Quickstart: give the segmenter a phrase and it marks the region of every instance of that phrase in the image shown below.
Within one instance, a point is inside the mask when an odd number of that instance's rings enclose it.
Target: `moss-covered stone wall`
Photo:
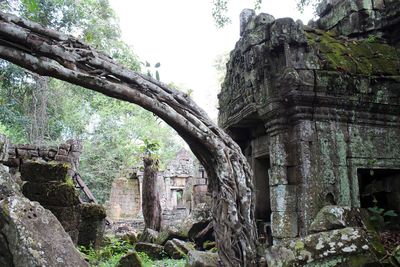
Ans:
[[[394,36],[400,25],[394,14],[400,14],[398,1],[386,1],[378,5],[379,0],[323,1],[319,11],[321,17],[318,21],[304,25],[289,18],[275,19],[269,14],[260,14],[256,16],[254,12],[247,10],[241,26],[241,36],[230,56],[226,76],[219,98],[220,109],[219,124],[227,130],[239,144],[248,158],[253,163],[260,155],[269,159],[268,179],[271,214],[269,221],[275,240],[307,235],[310,225],[318,211],[325,205],[360,207],[360,198],[358,169],[400,169],[400,65],[400,45]],[[354,20],[363,16],[362,20]]]

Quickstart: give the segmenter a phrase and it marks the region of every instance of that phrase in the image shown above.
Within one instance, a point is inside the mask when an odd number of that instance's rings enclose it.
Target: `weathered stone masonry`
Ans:
[[[389,185],[393,200],[400,196],[398,183],[389,184],[400,179],[400,52],[398,33],[400,26],[400,1],[345,1],[333,0],[323,2],[318,9],[321,19],[306,26],[289,18],[275,19],[269,14],[255,15],[254,11],[246,10],[241,14],[241,37],[236,46],[227,65],[227,73],[219,98],[220,107],[219,124],[228,131],[239,144],[251,163],[255,174],[256,202],[256,216],[261,228],[271,225],[272,236],[277,239],[308,235],[310,225],[318,211],[325,205],[334,204],[342,206],[359,207],[369,199],[363,198],[371,180]],[[388,206],[391,201],[382,199]]]
[[[59,145],[50,147],[27,144],[22,144],[18,145],[8,144],[8,157],[3,159],[0,158],[0,162],[9,167],[12,174],[20,179],[21,189],[25,197],[32,201],[37,201],[44,207],[52,212],[57,218],[74,243],[87,246],[92,245],[99,246],[104,232],[106,214],[105,210],[101,205],[85,203],[85,195],[80,193],[76,188],[76,184],[74,178],[79,168],[79,158],[82,150],[82,146],[79,141],[73,140],[68,140],[67,142]]]

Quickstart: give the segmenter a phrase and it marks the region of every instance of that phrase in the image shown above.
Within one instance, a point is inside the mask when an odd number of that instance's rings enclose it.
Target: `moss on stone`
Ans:
[[[106,210],[102,205],[98,204],[94,204],[90,203],[92,204],[82,204],[81,207],[81,214],[82,218],[91,220],[95,220],[102,219],[106,217]]]
[[[323,31],[309,32],[306,31],[305,33],[309,45],[317,49],[321,58],[326,61],[325,69],[332,70],[356,74],[368,76],[375,75],[399,75],[400,73],[398,59],[399,59],[398,52],[395,47],[389,45],[375,40],[374,41],[362,40],[341,40],[336,38],[331,34]]]

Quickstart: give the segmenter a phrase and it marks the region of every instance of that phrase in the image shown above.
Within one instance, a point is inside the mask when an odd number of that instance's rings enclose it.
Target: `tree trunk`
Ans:
[[[158,161],[150,156],[146,156],[143,158],[144,168],[143,178],[142,195],[142,210],[145,224],[145,228],[149,228],[160,232],[161,226],[161,208],[158,190],[157,187]]]
[[[177,131],[180,136],[187,142],[193,152],[205,168],[209,177],[213,201],[212,207],[214,227],[220,259],[225,266],[256,266],[256,243],[257,237],[254,214],[254,199],[252,184],[252,172],[238,145],[222,130],[211,121],[206,113],[184,93],[175,90],[156,80],[141,74],[133,72],[115,62],[109,57],[96,51],[92,48],[76,38],[43,27],[38,24],[7,14],[0,12],[0,57],[39,74],[54,77],[104,94],[111,97],[137,104],[157,115]]]

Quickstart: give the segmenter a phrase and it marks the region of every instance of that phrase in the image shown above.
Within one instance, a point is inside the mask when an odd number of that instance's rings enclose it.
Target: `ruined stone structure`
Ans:
[[[181,219],[188,215],[192,208],[200,203],[207,201],[207,177],[204,170],[190,153],[186,149],[181,149],[173,160],[169,162],[164,171],[158,172],[158,190],[160,194],[160,200],[163,213],[163,221],[168,222]],[[114,180],[112,186],[109,202],[107,204],[109,217],[115,221],[121,221],[142,218],[141,208],[143,173],[139,169],[134,168]]]
[[[106,215],[105,210],[101,205],[85,203],[84,199],[86,196],[77,190],[76,177],[79,166],[79,159],[82,148],[80,142],[73,140],[68,140],[67,142],[58,146],[49,147],[26,144],[18,145],[8,144],[8,155],[7,159],[0,159],[0,162],[9,167],[10,171],[16,178],[20,180],[23,195],[32,201],[37,201],[44,207],[52,212],[60,222],[75,244],[83,245],[87,246],[92,245],[96,246],[100,245],[105,225],[105,219]]]
[[[256,218],[262,231],[268,231],[270,225],[274,240],[303,236],[310,233],[310,225],[319,210],[326,205],[336,205],[352,207],[370,207],[374,196],[382,208],[399,211],[400,182],[400,58],[399,30],[400,26],[400,2],[392,0],[356,1],[326,0],[318,8],[319,20],[306,26],[289,18],[276,19],[268,14],[255,15],[254,11],[246,10],[241,15],[241,37],[231,54],[227,67],[227,73],[219,98],[220,109],[219,123],[239,144],[253,166],[256,198]]]

